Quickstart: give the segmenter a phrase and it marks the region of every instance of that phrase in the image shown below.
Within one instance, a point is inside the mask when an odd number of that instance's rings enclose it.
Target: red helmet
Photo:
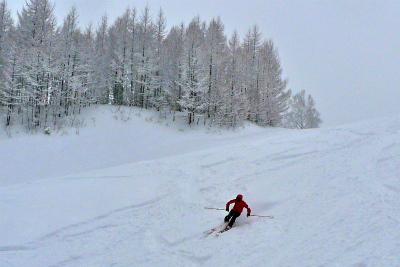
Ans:
[[[243,197],[240,193],[239,195],[238,193],[237,198],[243,199]]]

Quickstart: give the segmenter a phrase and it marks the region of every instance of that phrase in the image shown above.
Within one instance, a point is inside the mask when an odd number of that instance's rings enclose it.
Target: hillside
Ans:
[[[0,139],[1,163],[0,212],[3,218],[0,222],[0,266],[280,266],[400,266],[400,206],[400,117],[364,122],[338,127],[304,131],[251,127],[235,131],[223,131],[213,132],[200,128],[189,131],[182,125],[148,122],[153,115],[143,112],[139,116],[137,110],[131,121],[110,120],[111,114],[106,108],[92,109],[95,123],[80,130],[79,135],[70,134],[46,136],[21,136],[11,139]],[[274,219],[241,216],[233,229],[217,237],[213,235],[206,237],[202,232],[220,224],[227,212],[203,209],[207,206],[224,208],[226,202],[235,197],[240,192],[255,214],[273,215]]]

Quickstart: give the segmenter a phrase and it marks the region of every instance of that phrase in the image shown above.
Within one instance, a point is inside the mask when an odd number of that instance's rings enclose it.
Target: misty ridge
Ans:
[[[303,129],[320,127],[322,120],[311,95],[306,95],[304,90],[293,96],[288,86],[288,79],[282,78],[282,69],[277,48],[272,40],[264,40],[257,25],[251,26],[244,37],[240,38],[236,31],[228,38],[224,30],[224,25],[219,17],[208,22],[202,21],[198,15],[187,25],[183,24],[172,26],[169,30],[161,8],[153,18],[149,6],[141,11],[129,8],[112,23],[104,15],[97,25],[90,24],[84,29],[79,27],[79,16],[74,6],[58,27],[54,13],[54,3],[47,0],[28,0],[22,10],[18,12],[18,19],[14,22],[5,0],[0,5],[0,106],[1,124],[9,128],[19,125],[30,131],[57,129],[72,123],[82,110],[94,104],[138,107],[157,110],[162,118],[172,113],[171,118],[182,117],[190,124],[202,124],[213,127],[234,128],[243,126],[246,120],[262,126],[282,127]]]

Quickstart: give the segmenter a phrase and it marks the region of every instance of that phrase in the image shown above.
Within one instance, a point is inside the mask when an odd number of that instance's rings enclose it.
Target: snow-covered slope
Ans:
[[[43,151],[50,150],[56,156],[77,168],[71,170],[55,159],[51,167],[41,169],[49,177],[56,172],[56,178],[38,180],[40,157],[26,156],[23,162],[16,164],[14,158],[2,157],[0,199],[0,266],[275,266],[400,266],[400,118],[369,121],[340,127],[301,131],[252,127],[236,132],[207,133],[203,130],[186,131],[147,122],[142,118],[135,118],[136,130],[134,124],[115,121],[113,127],[101,128],[100,135],[95,127],[82,129],[79,136],[25,137],[25,141],[3,139],[0,143],[1,151],[10,154],[18,149],[19,156],[34,152],[33,146],[39,143]],[[255,214],[273,215],[274,219],[241,216],[233,229],[217,237],[213,235],[205,237],[202,232],[221,223],[226,211],[206,210],[204,206],[221,208],[240,192]],[[132,147],[139,136],[141,144],[149,144],[140,154]],[[5,171],[20,182],[9,182],[3,171],[9,164],[15,171]],[[17,173],[19,165],[25,168],[26,182],[22,183]],[[105,139],[109,142],[103,151],[98,148]],[[81,172],[85,161],[89,163],[88,172]],[[33,142],[28,147],[21,146],[27,142]],[[77,152],[80,147],[83,151],[84,157]],[[29,177],[29,169],[35,174]],[[96,159],[102,165],[95,165]],[[60,168],[52,172],[46,170]],[[131,134],[132,140],[126,139]]]
[[[76,119],[86,127],[64,128],[48,136],[42,134],[34,135],[26,135],[21,129],[18,134],[14,133],[12,139],[6,137],[5,133],[0,130],[0,168],[2,172],[0,176],[0,186],[4,186],[80,172],[116,166],[146,160],[152,160],[165,157],[183,154],[210,148],[228,145],[237,142],[245,141],[251,138],[262,138],[267,134],[276,134],[277,129],[273,131],[250,125],[245,131],[219,131],[196,127],[190,130],[183,120],[174,123],[169,120],[160,120],[157,112],[142,110],[136,108],[119,110],[112,106],[98,106],[85,111],[85,117]]]

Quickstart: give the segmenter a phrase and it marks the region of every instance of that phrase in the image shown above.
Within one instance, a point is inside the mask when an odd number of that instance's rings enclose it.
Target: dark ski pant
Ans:
[[[242,214],[233,210],[232,209],[226,217],[225,217],[224,221],[226,222],[230,221],[229,222],[228,226],[231,227],[232,227],[235,222],[235,220]]]

